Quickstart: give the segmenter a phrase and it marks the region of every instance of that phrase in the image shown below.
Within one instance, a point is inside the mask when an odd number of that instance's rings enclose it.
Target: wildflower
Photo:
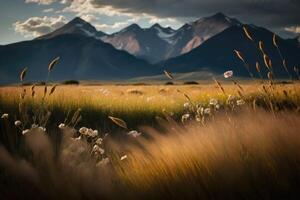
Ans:
[[[14,122],[15,126],[19,126],[23,123],[19,120],[18,120]]]
[[[209,115],[211,113],[211,109],[209,108],[205,108],[203,112],[205,114]]]
[[[98,136],[98,130],[93,130],[89,128],[83,127],[79,129],[79,133],[82,135],[86,135],[85,136],[94,138],[94,137]]]
[[[46,128],[41,126],[39,127],[38,128],[38,129],[44,132],[46,132]]]
[[[101,155],[105,153],[105,150],[100,147],[100,146],[96,144],[96,145],[93,146],[92,153],[97,153],[95,154],[100,153]]]
[[[125,155],[121,157],[120,160],[122,161],[126,159],[127,159],[127,155]]]
[[[210,100],[209,104],[215,106],[218,104],[218,100],[216,99],[210,99]]]
[[[221,106],[220,104],[216,104],[215,107],[218,111],[219,110]]]
[[[23,136],[24,135],[30,132],[30,130],[28,129],[26,129],[22,131]]]
[[[95,142],[95,144],[100,145],[102,144],[103,140],[102,138],[98,138]]]
[[[98,130],[93,130],[89,132],[89,136],[91,137],[95,137],[98,136]]]
[[[65,128],[67,126],[63,123],[62,123],[60,124],[59,124],[58,128],[61,129]]]
[[[7,113],[3,113],[5,114],[2,114],[1,119],[7,119],[9,115]]]
[[[225,78],[231,78],[233,75],[233,71],[231,70],[229,71],[227,71],[223,74]]]
[[[236,102],[238,106],[246,104],[245,103],[245,101],[241,99],[239,100],[236,101]]]
[[[181,120],[183,123],[187,121],[188,119],[189,121],[190,115],[191,114],[184,114],[183,116],[182,114],[182,119]]]
[[[134,130],[131,131],[126,134],[135,138],[141,135],[143,133],[138,132]]]
[[[34,129],[39,127],[38,124],[32,124],[31,129]]]
[[[79,129],[79,133],[84,135],[85,133],[88,129],[86,127],[82,127]]]
[[[202,120],[201,116],[197,115],[196,114],[195,119],[197,122],[201,122],[202,121],[201,118]]]

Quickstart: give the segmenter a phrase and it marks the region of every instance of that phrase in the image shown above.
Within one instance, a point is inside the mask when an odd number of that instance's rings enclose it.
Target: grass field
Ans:
[[[300,145],[299,141],[300,118],[299,114],[300,98],[299,83],[285,84],[278,84],[256,81],[238,84],[227,82],[217,84],[212,82],[211,84],[193,85],[96,85],[92,86],[84,85],[71,86],[57,85],[54,90],[53,85],[43,86],[8,86],[0,88],[1,133],[0,162],[0,197],[7,199],[29,198],[34,199],[44,198],[51,199],[283,199],[298,199],[300,180]]]
[[[210,99],[217,99],[221,106],[225,107],[229,94],[238,98],[242,95],[246,102],[252,104],[254,99],[256,99],[256,103],[264,107],[268,107],[267,103],[269,98],[279,105],[274,105],[274,109],[287,109],[299,106],[300,100],[300,93],[299,84],[283,84],[273,85],[274,89],[266,87],[268,93],[263,89],[263,85],[259,81],[241,84],[240,88],[232,83],[223,83],[225,93],[224,94],[212,80],[212,84],[196,85],[156,85],[138,86],[130,85],[124,86],[118,85],[80,86],[70,86],[58,85],[54,93],[50,96],[46,96],[45,101],[47,108],[53,112],[51,120],[56,123],[63,122],[68,113],[81,109],[82,119],[78,124],[96,128],[100,128],[104,131],[109,131],[114,127],[107,116],[115,116],[121,118],[126,121],[131,128],[136,128],[142,125],[154,125],[156,116],[163,116],[163,113],[174,114],[174,119],[179,120],[184,112],[184,103],[188,102],[186,94],[194,104],[200,104],[204,106],[209,106]],[[44,95],[44,86],[39,86],[35,87],[35,95],[32,99],[30,86],[18,87],[0,87],[0,111],[5,112],[18,113],[19,96],[25,88],[28,94],[24,99],[29,106],[40,105]],[[49,91],[52,86],[48,86]]]

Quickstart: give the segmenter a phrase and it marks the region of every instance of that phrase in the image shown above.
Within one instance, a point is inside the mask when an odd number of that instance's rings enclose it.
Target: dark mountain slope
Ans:
[[[263,41],[265,51],[272,61],[274,69],[274,73],[280,77],[286,77],[286,74],[282,66],[282,62],[278,53],[277,50],[272,43],[272,39],[273,33],[263,28],[252,26],[248,26],[249,31],[256,40],[255,44],[247,39],[243,31],[242,26],[237,25],[229,28],[209,39],[200,46],[188,53],[183,55],[166,61],[157,65],[162,69],[167,69],[173,72],[186,72],[208,70],[217,73],[222,73],[227,70],[231,69],[235,71],[235,75],[240,76],[248,76],[248,73],[243,64],[234,53],[234,50],[238,50],[242,52],[246,60],[250,65],[250,69],[253,74],[257,75],[254,62],[259,61],[264,75],[266,75],[266,69],[261,54],[257,48],[259,40]],[[287,61],[289,70],[292,74],[294,66],[299,66],[300,62],[300,50],[298,46],[286,40],[284,40],[278,37],[278,43],[283,55]]]
[[[117,50],[111,45],[90,37],[83,36],[78,34],[63,34],[50,39],[27,41],[8,45],[0,47],[0,65],[1,71],[0,75],[1,79],[1,83],[9,83],[18,81],[18,75],[24,66],[29,66],[27,81],[33,81],[45,80],[47,73],[47,67],[49,62],[54,58],[58,56],[61,57],[59,64],[56,67],[51,75],[51,80],[79,79],[92,80],[106,80],[127,78],[137,76],[153,74],[154,70],[146,61],[138,59],[124,51]]]

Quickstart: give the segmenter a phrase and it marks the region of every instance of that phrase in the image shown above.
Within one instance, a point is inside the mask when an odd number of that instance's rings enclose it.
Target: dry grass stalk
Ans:
[[[20,76],[20,81],[23,81],[26,75],[27,71],[28,68],[26,67],[21,71]]]
[[[235,80],[233,81],[234,85],[235,85],[242,91],[244,92],[244,90],[240,84],[236,81]]]
[[[252,76],[253,78],[253,75],[250,71],[248,63],[246,62],[241,52],[237,50],[234,50],[235,53],[238,58],[243,62],[244,66],[249,74],[251,78]]]
[[[57,84],[55,84],[51,89],[49,95],[49,96],[54,93],[55,90],[57,86]]]
[[[54,67],[58,62],[60,58],[61,57],[56,57],[58,58],[53,59],[49,65],[48,67],[48,71],[51,72]]]
[[[241,52],[237,50],[234,50],[235,53],[239,59],[245,63],[247,61],[245,61]]]
[[[264,61],[264,63],[266,67],[270,72],[271,70],[270,59],[269,58],[266,54],[263,55]]]
[[[172,79],[170,80],[174,79],[173,75],[169,72],[165,70],[164,71],[165,75],[170,79]]]
[[[44,89],[44,98],[46,96],[47,92],[47,86],[45,86]]]
[[[247,29],[246,26],[243,26],[243,30],[247,38],[253,42],[254,42],[254,40],[250,33]]]
[[[215,78],[213,79],[215,83],[216,83],[218,87],[222,92],[225,96],[226,95],[225,91],[223,87],[219,81],[218,82]]]
[[[111,122],[113,122],[117,125],[125,129],[128,129],[127,125],[125,121],[119,118],[113,117],[111,116],[107,117],[113,121]]]

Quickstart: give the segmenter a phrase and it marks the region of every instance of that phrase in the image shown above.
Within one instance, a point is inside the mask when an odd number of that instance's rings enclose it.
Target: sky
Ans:
[[[159,23],[163,26],[170,26],[176,29],[182,26],[184,23],[196,20],[200,18],[212,15],[218,12],[222,12],[226,15],[237,19],[244,23],[252,24],[265,27],[275,32],[285,38],[300,35],[300,0],[0,0],[0,44],[2,45],[25,40],[29,40],[52,31],[62,26],[75,17],[78,16],[89,22],[99,30],[108,33],[112,33],[126,27],[132,23],[136,23],[143,27],[149,27],[155,23]]]

